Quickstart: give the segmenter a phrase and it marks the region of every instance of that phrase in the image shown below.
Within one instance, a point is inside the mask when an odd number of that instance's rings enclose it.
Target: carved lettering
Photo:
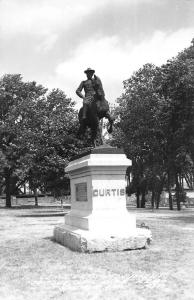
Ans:
[[[120,196],[124,196],[125,194],[125,189],[120,189]]]
[[[93,189],[93,193],[92,191],[94,197],[99,197],[97,196],[101,197],[106,196],[112,196],[114,197],[119,196],[117,197],[121,196],[124,196],[125,194],[125,190],[124,188],[120,189],[119,188],[117,189]]]
[[[100,189],[99,191],[99,195],[102,196],[104,196],[104,189]]]
[[[110,196],[110,189],[106,189],[106,196]]]
[[[116,189],[112,189],[113,195],[114,197],[115,195]]]
[[[98,196],[98,189],[94,189],[93,192],[93,196],[95,196],[93,197]]]

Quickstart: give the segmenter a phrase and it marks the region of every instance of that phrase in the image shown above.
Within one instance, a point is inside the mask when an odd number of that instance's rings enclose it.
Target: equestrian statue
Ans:
[[[79,121],[80,125],[78,133],[79,137],[83,138],[87,129],[90,128],[91,132],[91,142],[95,147],[98,139],[100,144],[102,144],[102,135],[101,135],[99,123],[101,119],[106,118],[108,119],[109,123],[108,129],[108,133],[112,133],[113,127],[113,119],[110,114],[109,105],[108,101],[105,98],[105,94],[103,88],[102,83],[99,77],[94,74],[95,70],[89,68],[84,71],[85,75],[86,73],[87,79],[82,81],[76,91],[76,93],[79,97],[83,99],[83,106],[80,110],[78,114]],[[82,90],[84,90],[85,95],[82,94]]]

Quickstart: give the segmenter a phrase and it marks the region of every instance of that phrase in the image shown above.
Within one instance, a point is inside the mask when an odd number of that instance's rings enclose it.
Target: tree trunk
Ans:
[[[140,208],[140,196],[139,189],[136,193],[137,209],[138,208]]]
[[[169,196],[169,209],[172,210],[173,210],[173,201],[171,191],[170,179],[170,175],[168,172],[168,187],[167,185]]]
[[[152,194],[151,203],[152,209],[154,209],[154,204],[155,196],[155,192],[156,191],[152,190]]]
[[[178,178],[178,174],[175,175],[176,189],[176,195],[177,209],[179,212],[181,210],[180,199],[180,186]]]
[[[159,209],[160,198],[161,192],[162,191],[158,191],[156,195],[156,209]]]
[[[26,183],[24,183],[24,193],[26,196]]]
[[[141,208],[145,208],[145,207],[146,198],[145,197],[146,191],[143,191],[142,193],[141,204]]]
[[[6,207],[10,208],[11,206],[11,188],[10,184],[11,174],[9,169],[6,169],[5,172],[5,177],[6,193]]]
[[[37,189],[35,187],[34,191],[35,201],[35,207],[38,207],[38,198]]]
[[[159,185],[156,197],[156,209],[159,209],[160,199],[163,189],[164,185],[164,177],[163,180],[162,179]]]

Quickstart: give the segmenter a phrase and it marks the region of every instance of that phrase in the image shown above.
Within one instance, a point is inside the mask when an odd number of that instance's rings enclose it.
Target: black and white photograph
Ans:
[[[0,300],[184,300],[194,300],[194,80],[194,0],[10,0],[0,0]]]

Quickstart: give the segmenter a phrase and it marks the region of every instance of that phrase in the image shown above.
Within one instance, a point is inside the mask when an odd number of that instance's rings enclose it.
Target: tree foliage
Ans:
[[[34,192],[37,188],[48,189],[53,189],[57,181],[57,186],[68,183],[64,169],[70,159],[80,151],[80,146],[75,137],[77,129],[77,123],[76,112],[74,108],[74,102],[66,96],[64,92],[56,88],[49,93],[46,88],[34,82],[23,82],[21,75],[6,75],[1,78],[0,83],[0,156],[2,184],[6,186],[6,206],[10,208],[11,204],[10,195],[17,192],[11,189],[13,178],[17,178],[15,187],[26,180],[30,181],[30,185]]]
[[[128,80],[124,81],[124,92],[118,100],[117,117],[117,130],[113,137],[113,143],[123,145],[128,158],[132,159],[132,168],[133,178],[129,190],[135,191],[138,199],[140,191],[145,193],[145,186],[152,191],[152,207],[154,202],[159,203],[159,196],[165,184],[169,191],[170,207],[172,209],[171,185],[176,184],[176,195],[181,195],[181,178],[193,170],[194,133],[194,75],[194,46],[187,48],[176,57],[170,60],[161,67],[157,67],[151,64],[146,64],[131,76]],[[177,196],[177,206],[180,210],[180,198],[182,197]],[[142,206],[146,205],[144,200]]]

